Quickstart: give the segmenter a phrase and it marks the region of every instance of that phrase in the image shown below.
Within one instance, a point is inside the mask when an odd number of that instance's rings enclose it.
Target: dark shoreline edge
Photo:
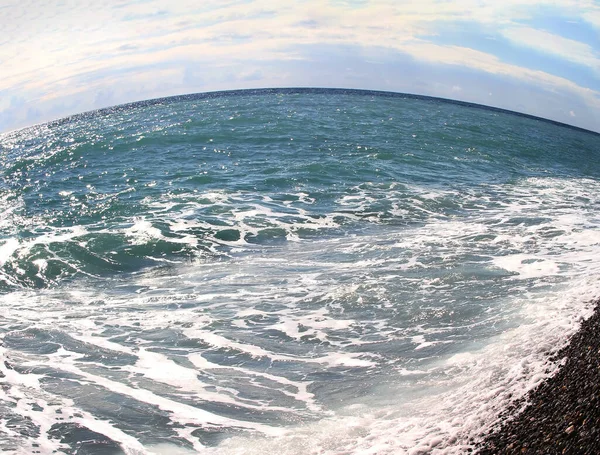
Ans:
[[[1,133],[0,136],[9,135],[27,129],[45,126],[54,127],[80,119],[101,116],[134,108],[163,104],[170,104],[182,101],[190,101],[210,99],[232,96],[275,95],[309,94],[318,95],[334,94],[339,95],[349,95],[372,96],[390,98],[413,99],[438,103],[444,103],[502,113],[544,122],[585,133],[600,136],[600,132],[595,131],[553,120],[507,109],[470,102],[438,97],[398,92],[362,89],[313,87],[283,87],[275,88],[238,89],[177,95],[132,102],[75,114],[62,118]]]
[[[570,339],[566,345],[549,359],[555,362],[563,362],[555,374],[547,379],[521,399],[515,401],[499,417],[499,421],[496,427],[491,429],[475,447],[474,452],[480,455],[503,454],[600,454],[600,299],[593,302],[594,310],[592,316],[582,322],[580,328]]]

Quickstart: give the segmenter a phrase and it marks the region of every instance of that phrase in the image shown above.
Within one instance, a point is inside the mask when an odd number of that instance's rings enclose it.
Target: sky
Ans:
[[[136,0],[0,0],[0,133],[89,110],[163,96],[231,89],[274,87],[338,87],[393,91],[455,99],[498,107],[539,116],[600,132],[600,0],[303,0]]]

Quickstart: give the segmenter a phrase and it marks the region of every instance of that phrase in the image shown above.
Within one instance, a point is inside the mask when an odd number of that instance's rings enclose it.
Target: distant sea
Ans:
[[[600,267],[600,135],[525,116],[427,98],[364,91],[293,89],[192,95],[111,108],[0,135],[0,449],[8,453],[147,454],[373,454],[464,453],[510,401],[521,396],[554,371],[547,355],[563,345],[598,295]]]

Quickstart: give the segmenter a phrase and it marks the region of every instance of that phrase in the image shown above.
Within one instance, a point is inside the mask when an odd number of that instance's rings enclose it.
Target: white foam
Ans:
[[[570,291],[570,295],[555,297],[546,309],[546,318],[504,333],[483,349],[456,355],[442,361],[436,368],[442,375],[430,385],[428,396],[418,395],[412,397],[394,386],[382,388],[376,401],[371,405],[368,399],[361,404],[352,405],[317,423],[304,425],[273,439],[236,437],[226,441],[214,449],[206,449],[206,453],[233,454],[268,454],[295,455],[299,453],[315,453],[338,454],[353,453],[382,455],[427,453],[436,454],[462,454],[470,447],[468,438],[487,429],[503,407],[512,399],[523,395],[547,376],[544,370],[553,367],[546,363],[545,351],[559,345],[578,327],[573,312],[579,305],[581,294]],[[400,371],[403,377],[407,372]],[[565,319],[565,314],[572,314]]]
[[[526,279],[554,275],[558,274],[560,271],[560,267],[556,262],[530,255],[517,254],[498,257],[493,259],[493,264],[498,267],[518,274],[519,278]]]
[[[20,244],[18,240],[14,238],[8,238],[0,247],[0,266],[6,263],[9,259],[19,248]]]
[[[560,346],[588,310],[583,303],[598,292],[594,276],[600,272],[600,217],[576,201],[583,191],[600,191],[599,184],[589,180],[531,179],[516,185],[490,186],[499,196],[487,210],[468,210],[464,218],[436,214],[404,227],[379,226],[377,220],[359,234],[295,242],[253,251],[243,239],[244,233],[258,233],[265,225],[282,227],[289,236],[302,227],[334,227],[336,216],[352,217],[353,209],[367,210],[386,195],[399,211],[405,201],[386,187],[357,191],[338,201],[340,212],[313,220],[302,205],[315,203],[309,199],[280,202],[247,194],[216,192],[177,205],[168,199],[152,206],[148,216],[116,231],[129,233],[132,242],[164,238],[153,221],[171,210],[179,211],[164,224],[188,243],[187,231],[200,226],[211,232],[218,228],[194,219],[194,214],[214,203],[223,204],[219,220],[242,232],[237,255],[226,261],[198,262],[176,266],[169,275],[148,270],[96,286],[77,285],[41,292],[30,291],[1,296],[0,312],[7,332],[24,321],[40,329],[57,331],[101,349],[136,357],[133,363],[112,368],[126,375],[117,380],[101,373],[102,365],[82,361],[81,355],[64,348],[49,356],[20,353],[23,366],[45,365],[77,376],[82,383],[106,388],[167,411],[175,424],[246,430],[246,434],[226,440],[215,448],[204,448],[192,433],[197,426],[177,428],[177,435],[191,441],[198,452],[226,454],[345,454],[462,453],[469,445],[467,438],[487,428],[510,398],[521,396],[546,376],[545,353]],[[500,283],[504,294],[486,306],[486,298],[481,298],[482,314],[458,320],[448,311],[462,308],[454,289],[463,285],[473,292]],[[253,422],[193,406],[194,402],[244,408],[304,423],[293,426]],[[37,376],[7,372],[7,400],[44,395],[43,381]],[[164,447],[142,447],[137,439],[87,414],[81,421],[135,451],[170,450]],[[418,190],[415,203],[427,214],[429,204],[440,198],[456,197],[456,192]],[[363,378],[376,384],[362,397],[343,393]],[[39,237],[44,243],[63,234],[66,242],[83,232],[70,229]],[[485,197],[467,193],[460,197],[466,205],[487,207]],[[493,281],[468,280],[471,271],[492,273]],[[331,406],[323,389],[344,397]],[[184,343],[155,338],[163,330]],[[413,319],[405,327],[399,317],[404,310]],[[30,245],[21,245],[7,253],[9,259]],[[344,385],[321,379],[331,373]],[[291,214],[303,221],[295,224],[283,220]],[[76,408],[64,404],[73,419]],[[42,260],[35,263],[41,273],[45,265]],[[244,395],[246,385],[257,393]],[[504,331],[490,339],[489,332]]]
[[[170,412],[175,420],[183,425],[190,424],[209,426],[230,426],[247,428],[273,435],[280,433],[276,428],[251,422],[243,422],[218,415],[214,413],[169,399],[145,389],[137,388],[87,372],[76,366],[73,362],[80,356],[60,348],[56,353],[49,355],[46,365],[57,370],[72,373],[92,383],[105,388],[113,392],[128,396],[136,400],[156,406],[162,410]]]
[[[316,401],[314,395],[307,390],[313,381],[293,381],[281,376],[256,371],[248,370],[235,366],[225,366],[210,362],[200,354],[191,354],[187,357],[197,368],[203,371],[210,370],[216,370],[220,369],[231,370],[247,375],[265,378],[276,383],[279,383],[285,386],[291,386],[296,389],[295,394],[284,388],[280,389],[281,392],[293,398],[299,402],[305,403],[308,409],[317,412],[323,412],[322,407]]]
[[[374,362],[364,359],[362,354],[337,352],[319,356],[307,357],[294,356],[274,353],[258,346],[236,342],[216,333],[191,329],[183,329],[183,333],[190,339],[199,339],[217,348],[232,349],[248,354],[255,358],[267,357],[273,361],[291,362],[314,363],[332,366],[340,366],[338,365],[365,367],[374,366]]]
[[[33,440],[25,439],[22,434],[13,431],[0,420],[0,430],[20,443],[16,453],[26,455],[33,453],[53,453],[65,448],[59,440],[50,438],[48,433],[54,424],[65,422],[72,422],[80,424],[92,430],[103,434],[120,443],[126,454],[131,455],[140,455],[146,452],[143,446],[134,438],[120,431],[108,422],[99,420],[82,410],[75,408],[71,400],[67,400],[44,392],[39,383],[43,376],[30,373],[22,374],[13,369],[8,367],[2,361],[0,369],[4,375],[4,380],[7,387],[0,388],[0,401],[16,403],[12,411],[28,420],[38,427],[40,436]],[[0,358],[7,359],[5,348],[0,348]],[[34,403],[38,408],[34,408]]]
[[[139,219],[129,228],[125,229],[125,234],[130,237],[133,244],[139,244],[139,245],[147,243],[150,239],[159,239],[163,237],[163,236],[160,230],[152,226],[151,222],[144,219]]]

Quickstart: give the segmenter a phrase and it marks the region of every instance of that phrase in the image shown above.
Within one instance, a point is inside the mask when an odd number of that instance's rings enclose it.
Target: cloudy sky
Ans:
[[[307,86],[361,88],[415,93],[463,100],[510,109],[600,131],[600,0],[279,0],[0,0],[0,131],[6,131],[84,111],[132,101],[186,93],[245,88]]]

